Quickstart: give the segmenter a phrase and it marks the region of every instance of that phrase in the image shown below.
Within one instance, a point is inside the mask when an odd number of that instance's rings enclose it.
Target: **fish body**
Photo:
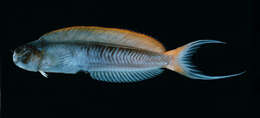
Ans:
[[[45,72],[53,72],[72,73],[76,73],[80,71],[86,71],[84,72],[95,71],[132,71],[147,70],[151,69],[160,68],[168,64],[170,60],[168,56],[155,52],[133,48],[127,47],[123,47],[116,45],[101,43],[90,42],[83,45],[79,44],[67,43],[55,43],[51,43],[46,45],[43,49],[47,55],[44,55],[40,65],[39,69]]]
[[[200,40],[185,45],[174,50],[166,51],[161,43],[151,37],[131,31],[113,28],[93,27],[71,27],[58,30],[45,34],[37,40],[29,43],[16,49],[13,56],[14,63],[19,67],[29,71],[40,72],[46,77],[48,76],[45,72],[74,74],[80,71],[90,73],[91,77],[97,80],[109,82],[135,82],[151,78],[163,72],[163,67],[174,71],[193,79],[201,79],[208,80],[225,78],[241,74],[242,73],[224,76],[209,76],[201,74],[200,72],[193,68],[190,62],[189,57],[200,45],[208,43],[223,43],[223,42],[212,40]]]

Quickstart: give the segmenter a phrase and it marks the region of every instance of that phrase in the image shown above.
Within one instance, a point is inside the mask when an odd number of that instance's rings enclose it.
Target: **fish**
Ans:
[[[196,69],[194,65],[191,61],[191,57],[201,45],[214,43],[225,44],[224,42],[215,40],[197,40],[172,50],[166,51],[165,47],[156,39],[144,34],[124,29],[93,26],[73,26],[52,31],[43,35],[37,40],[30,42],[15,49],[13,55],[13,61],[16,66],[25,70],[35,72],[40,72],[44,77],[48,77],[48,73],[53,73],[74,74],[81,72],[89,73],[92,78],[96,80],[115,83],[123,83],[136,82],[153,78],[161,73],[166,69],[173,71],[192,79],[211,80],[227,78],[237,76],[242,74],[245,72],[242,72],[235,74],[220,76],[212,76],[203,74],[200,70]]]

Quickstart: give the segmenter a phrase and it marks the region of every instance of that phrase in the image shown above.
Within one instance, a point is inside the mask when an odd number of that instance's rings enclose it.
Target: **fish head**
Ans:
[[[40,61],[42,57],[42,53],[40,49],[36,48],[38,47],[33,45],[27,44],[22,46],[21,46],[15,49],[13,53],[13,61],[15,64],[17,66],[23,69],[30,71],[34,71],[34,72],[38,71],[38,66],[39,68]]]

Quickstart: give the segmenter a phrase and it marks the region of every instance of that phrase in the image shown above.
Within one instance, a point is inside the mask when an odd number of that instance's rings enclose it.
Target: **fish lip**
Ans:
[[[13,62],[16,64],[18,62],[18,58],[16,52],[14,52],[13,55]]]

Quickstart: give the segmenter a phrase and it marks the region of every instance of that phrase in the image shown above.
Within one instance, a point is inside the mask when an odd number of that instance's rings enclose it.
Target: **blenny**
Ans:
[[[121,83],[142,81],[153,77],[163,72],[164,68],[171,70],[193,79],[212,80],[236,76],[245,72],[223,76],[211,76],[203,74],[195,68],[191,62],[191,57],[198,47],[204,44],[213,43],[224,43],[224,42],[213,40],[198,40],[187,44],[173,50],[167,51],[161,43],[155,39],[146,35],[123,29],[98,27],[92,26],[74,26],[53,31],[42,36],[37,40],[28,43],[15,49],[13,56],[14,63],[19,67],[28,71],[39,72],[45,77],[47,77],[46,72],[59,73],[65,73],[74,74],[80,71],[83,71],[90,74],[92,78],[100,81]]]

